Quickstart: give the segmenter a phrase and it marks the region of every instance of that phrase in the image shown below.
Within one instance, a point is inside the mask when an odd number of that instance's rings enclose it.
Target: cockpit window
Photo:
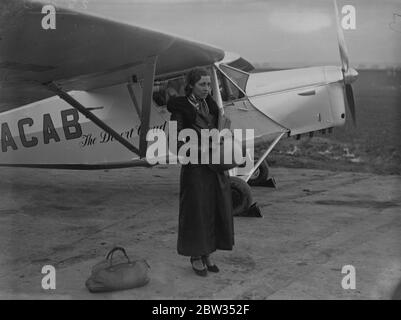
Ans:
[[[171,97],[180,96],[185,96],[185,77],[183,76],[173,78],[164,80],[159,80],[154,82],[153,93],[153,99],[157,106],[166,106],[168,102]]]
[[[224,102],[229,102],[241,99],[245,97],[245,89],[249,74],[240,70],[221,64],[217,70],[217,77],[218,79],[221,97]],[[156,106],[161,107],[165,107],[171,97],[180,96],[185,96],[185,82],[186,74],[184,73],[173,77],[157,79],[154,83],[153,92],[153,100]],[[210,66],[208,69],[211,75]],[[213,92],[211,92],[211,93],[213,97]]]
[[[238,85],[238,87],[242,89],[245,92],[246,85],[249,77],[249,74],[245,72],[232,67],[228,66],[224,64],[221,64],[220,67],[223,72],[234,82]]]
[[[225,75],[219,70],[217,70],[217,73],[219,82],[220,92],[223,102],[228,102],[244,98],[245,96],[243,92],[226,77],[229,77]]]

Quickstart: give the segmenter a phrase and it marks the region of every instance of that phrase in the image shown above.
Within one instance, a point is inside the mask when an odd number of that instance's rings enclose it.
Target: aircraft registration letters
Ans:
[[[27,148],[35,147],[39,144],[40,138],[38,135],[33,135],[28,138],[24,128],[34,126],[34,119],[28,117],[20,119],[14,123],[11,124],[7,122],[1,123],[1,152],[7,152],[10,150],[19,150],[16,141],[17,137],[13,136],[10,129],[10,125],[18,128],[19,137],[22,147]],[[65,140],[79,139],[82,135],[82,128],[79,122],[79,115],[77,110],[73,109],[67,109],[60,112],[63,131]],[[52,142],[61,142],[60,134],[57,131],[54,122],[49,113],[44,113],[42,119],[42,135],[41,139],[44,144],[48,144]]]

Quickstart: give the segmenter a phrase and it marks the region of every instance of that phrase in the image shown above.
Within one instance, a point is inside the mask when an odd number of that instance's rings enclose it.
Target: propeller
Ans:
[[[335,9],[337,28],[337,33],[339,48],[340,56],[342,65],[342,69],[344,86],[346,102],[350,111],[353,121],[353,122],[356,127],[356,114],[355,101],[353,91],[351,84],[353,82],[358,78],[358,72],[354,69],[349,67],[349,56],[346,44],[342,27],[341,27],[339,18],[340,18],[337,4],[337,0],[333,0]]]

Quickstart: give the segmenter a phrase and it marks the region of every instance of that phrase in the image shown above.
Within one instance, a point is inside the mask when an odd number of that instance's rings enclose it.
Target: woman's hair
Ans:
[[[193,86],[200,80],[202,76],[210,76],[209,72],[204,68],[198,67],[189,71],[187,75],[186,76],[186,81],[185,92],[186,96],[190,95],[192,92]]]

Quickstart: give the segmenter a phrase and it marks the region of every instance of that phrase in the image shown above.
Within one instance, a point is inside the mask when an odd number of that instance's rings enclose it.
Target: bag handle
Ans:
[[[130,262],[131,264],[131,262],[124,248],[120,247],[115,247],[107,254],[106,259],[109,260],[110,260],[110,267],[112,264],[113,256],[114,252],[119,251],[121,251],[127,259],[129,264]]]

